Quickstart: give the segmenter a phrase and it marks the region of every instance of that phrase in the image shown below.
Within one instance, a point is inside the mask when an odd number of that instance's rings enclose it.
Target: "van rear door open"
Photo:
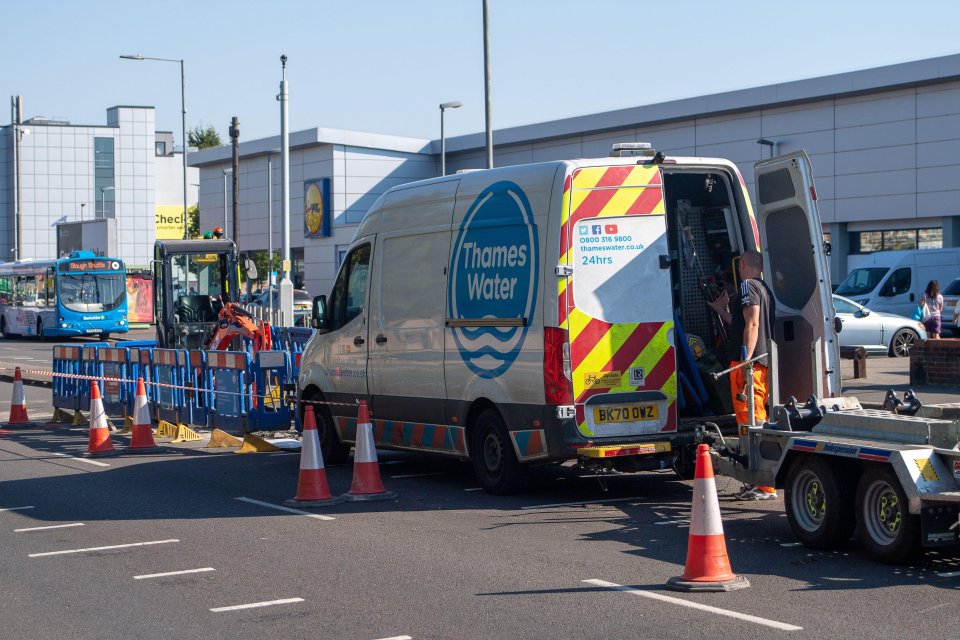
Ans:
[[[774,293],[777,309],[776,341],[779,353],[780,397],[806,397],[811,391],[821,398],[837,396],[840,392],[839,346],[833,328],[835,315],[830,288],[823,275],[828,273],[810,163],[804,151],[793,153],[757,163],[755,169],[758,199],[758,224],[764,263],[764,279]]]
[[[677,430],[677,383],[675,351],[673,345],[673,313],[662,181],[658,165],[624,165],[608,167],[592,167],[575,170],[565,189],[560,261],[570,275],[560,280],[560,326],[568,329],[576,416],[579,432],[587,438],[625,437]]]

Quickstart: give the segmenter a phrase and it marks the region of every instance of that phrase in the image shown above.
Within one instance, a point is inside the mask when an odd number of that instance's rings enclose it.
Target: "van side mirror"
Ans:
[[[312,315],[311,324],[314,329],[325,329],[328,323],[326,297],[325,295],[319,295],[314,297],[312,305]]]

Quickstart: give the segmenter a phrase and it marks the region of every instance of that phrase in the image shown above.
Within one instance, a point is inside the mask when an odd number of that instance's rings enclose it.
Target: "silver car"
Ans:
[[[834,308],[842,322],[842,329],[839,334],[840,346],[863,346],[869,354],[887,354],[892,357],[907,356],[912,345],[918,341],[927,339],[927,334],[922,323],[910,318],[883,312],[875,312],[847,298],[833,294]]]

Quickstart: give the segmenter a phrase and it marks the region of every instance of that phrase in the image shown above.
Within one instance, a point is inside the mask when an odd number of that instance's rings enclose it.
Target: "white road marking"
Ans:
[[[960,576],[960,571],[953,571],[951,572],[938,572],[936,575],[939,577],[948,578]]]
[[[412,640],[412,637],[407,635],[402,635],[401,636],[397,636],[386,638],[382,638],[377,640]]]
[[[300,451],[294,451],[292,452],[280,452],[268,454],[272,457],[281,456],[287,456],[300,455]]]
[[[637,497],[630,497],[628,498],[622,498],[584,501],[576,502],[560,503],[540,505],[534,505],[519,507],[523,510],[551,508],[569,506],[576,506],[592,504],[613,503],[640,500],[643,498]]]
[[[111,466],[109,464],[95,460],[90,459],[71,456],[67,454],[63,453],[53,453],[52,455],[78,461],[87,463],[96,466],[107,467]]]
[[[153,578],[188,574],[215,571],[216,568],[209,567],[161,573],[149,574],[134,576],[133,579],[137,580]]]
[[[178,543],[179,539],[169,539],[165,540],[153,541],[148,542],[132,543],[99,547],[78,549],[57,551],[29,554],[29,558],[48,556],[70,554],[126,548],[144,546],[172,543]]]
[[[391,476],[391,479],[399,479],[412,478],[432,476],[445,475],[441,472],[429,472],[431,473],[408,474]]]
[[[237,605],[223,607],[211,608],[210,612],[223,612],[262,607],[300,602],[304,602],[304,598],[288,598],[286,599]]]
[[[36,508],[33,506],[19,506],[21,507],[1,508],[0,507],[0,512],[11,511],[30,509]]]
[[[463,490],[467,492],[481,491],[484,489],[481,487],[475,487],[473,488],[467,488]]]
[[[795,547],[802,546],[803,543],[799,542],[790,542],[786,543],[781,543],[780,546],[783,547]]]
[[[318,514],[308,512],[283,506],[259,501],[244,497],[237,497],[236,500],[245,502],[277,510],[299,515],[303,515],[312,518],[322,520],[335,520],[334,517]]]
[[[14,532],[26,532],[43,530],[56,529],[84,526],[84,523],[70,523],[72,524],[67,524],[27,528],[15,529]]]
[[[582,582],[602,587],[625,592],[659,601],[678,605],[745,621],[786,631],[795,631],[802,630],[802,627],[715,607],[668,596],[655,592],[636,589],[596,579],[582,580]]]
[[[676,520],[669,520],[665,521],[655,522],[654,525],[675,525],[690,524],[690,520],[681,519]]]

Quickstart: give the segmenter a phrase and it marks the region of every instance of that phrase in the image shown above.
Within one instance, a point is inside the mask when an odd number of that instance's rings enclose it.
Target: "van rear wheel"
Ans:
[[[301,425],[303,424],[305,407],[307,403],[313,403],[319,442],[322,456],[325,465],[343,464],[349,459],[350,446],[340,441],[333,423],[333,419],[327,407],[319,403],[323,401],[323,396],[311,394],[304,397],[299,404],[298,409]]]
[[[492,409],[488,409],[479,415],[474,425],[471,439],[472,463],[477,480],[487,492],[499,495],[514,493],[522,488],[526,476],[525,469],[518,461],[504,422],[498,412]]]

